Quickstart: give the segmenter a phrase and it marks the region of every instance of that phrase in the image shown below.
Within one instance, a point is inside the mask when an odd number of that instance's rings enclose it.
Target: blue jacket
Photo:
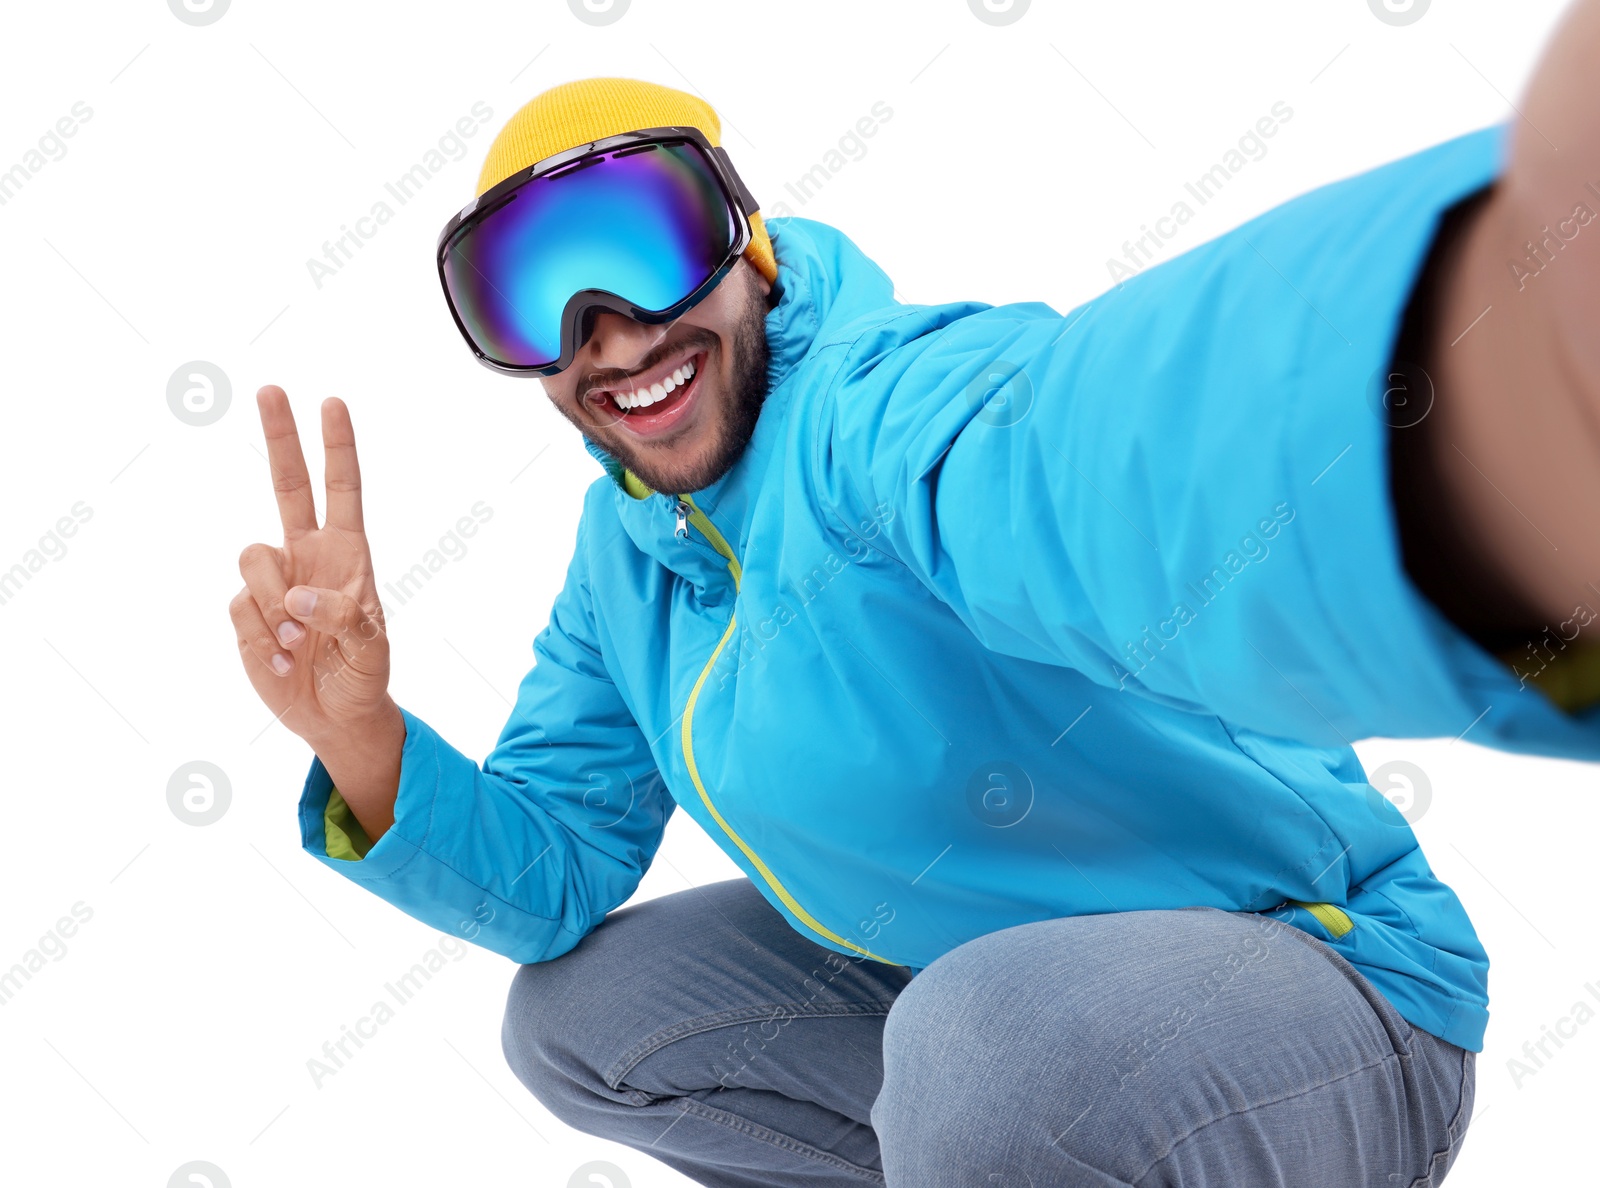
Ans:
[[[1457,896],[1433,874],[1401,812],[1371,788],[1349,741],[1368,736],[1457,736],[1511,750],[1600,759],[1600,711],[1565,714],[1445,621],[1408,581],[1399,557],[1386,473],[1387,426],[1370,404],[1441,212],[1500,172],[1506,128],[1497,125],[1310,192],[1063,315],[1043,303],[902,305],[886,275],[837,229],[798,216],[770,221],[783,295],[768,316],[771,390],[747,451],[724,477],[696,493],[649,493],[591,443],[606,472],[588,490],[568,573],[496,748],[478,765],[409,711],[394,825],[369,849],[316,759],[299,805],[304,849],[419,920],[527,964],[559,957],[633,895],[675,806],[692,816],[800,932],[839,952],[921,968],[962,942],[1010,925],[1076,914],[1203,905],[1278,914],[1335,947],[1418,1028],[1478,1051],[1487,1025],[1487,957]]]

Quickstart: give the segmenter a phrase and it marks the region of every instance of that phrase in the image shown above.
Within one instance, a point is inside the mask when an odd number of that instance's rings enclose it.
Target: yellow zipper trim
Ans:
[[[693,714],[702,688],[718,657],[735,630],[736,617],[735,613],[695,683],[687,702],[682,721],[681,737],[688,773],[705,807],[728,836],[740,849],[790,911],[816,933],[867,957],[888,964],[894,963],[829,930],[808,913],[777,879],[762,860],[731,827],[711,801],[700,778],[693,752],[692,729]],[[743,570],[736,556],[721,533],[687,494],[680,497],[692,509],[687,518],[702,532],[714,549],[726,559],[738,593]]]
[[[1296,900],[1289,900],[1311,913],[1330,933],[1336,941],[1354,928],[1354,924],[1347,914],[1330,903],[1324,902],[1308,902]]]

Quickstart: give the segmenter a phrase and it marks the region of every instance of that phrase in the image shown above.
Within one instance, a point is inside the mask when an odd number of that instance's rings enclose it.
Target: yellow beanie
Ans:
[[[649,127],[690,126],[699,129],[714,147],[720,145],[720,120],[712,107],[694,95],[656,84],[628,78],[600,77],[560,84],[536,96],[513,114],[492,142],[478,179],[477,195],[539,160],[604,137]],[[777,280],[777,267],[769,236],[760,213],[750,212],[753,238],[743,254],[771,283]]]

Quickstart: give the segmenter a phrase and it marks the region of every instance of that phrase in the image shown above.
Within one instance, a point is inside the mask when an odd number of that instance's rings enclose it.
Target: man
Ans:
[[[1459,734],[1506,749],[1600,759],[1600,707],[1588,705],[1600,546],[1582,510],[1598,502],[1600,237],[1600,117],[1585,63],[1600,49],[1600,2],[1576,5],[1522,105],[1527,125],[1490,127],[1301,197],[1062,316],[1043,304],[909,306],[841,231],[801,217],[764,222],[719,144],[716,113],[691,95],[630,79],[591,79],[547,90],[515,114],[489,149],[474,202],[443,231],[438,266],[452,316],[481,362],[540,382],[607,472],[589,488],[566,580],[495,750],[478,766],[387,695],[388,649],[365,540],[353,430],[342,402],[323,402],[328,515],[319,529],[287,397],[270,386],[259,397],[286,541],[246,548],[232,616],[254,688],[316,752],[299,806],[305,849],[408,914],[520,961],[503,1025],[505,1055],[529,1091],[570,1125],[636,1147],[705,1185],[1333,1185],[1441,1183],[1464,1139],[1487,1018],[1487,958],[1457,897],[1431,871],[1404,816],[1365,781],[1351,738]],[[705,828],[748,876],[627,906],[675,807]],[[1506,270],[1528,242],[1554,261],[1532,283]]]

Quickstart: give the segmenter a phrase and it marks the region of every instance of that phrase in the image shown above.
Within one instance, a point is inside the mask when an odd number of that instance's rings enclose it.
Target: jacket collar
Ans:
[[[783,433],[797,373],[826,330],[866,311],[896,304],[891,281],[846,235],[827,224],[792,216],[767,221],[778,266],[779,300],[766,314],[765,327],[769,351],[768,393],[747,448],[727,473],[689,496],[710,518],[739,556],[743,556],[755,496]],[[585,446],[611,477],[619,518],[637,545],[673,569],[700,582],[709,550],[686,549],[675,536],[677,492],[636,495],[629,488],[643,488],[615,457],[585,437]],[[720,568],[720,561],[712,557],[711,568]]]

